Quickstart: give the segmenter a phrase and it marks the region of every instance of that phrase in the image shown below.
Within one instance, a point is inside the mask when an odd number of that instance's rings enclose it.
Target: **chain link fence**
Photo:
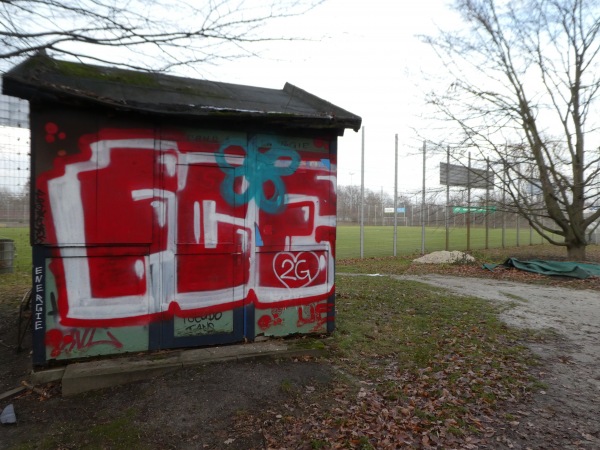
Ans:
[[[29,205],[30,161],[30,135],[28,117],[29,109],[26,101],[0,94],[0,235],[2,235],[1,228],[18,227],[28,227],[30,210]]]
[[[382,151],[375,158],[371,153],[361,161],[361,167],[351,166],[351,174],[361,174],[364,185],[338,185],[337,197],[338,227],[337,258],[351,258],[423,253],[441,250],[454,250],[469,251],[478,249],[515,247],[549,243],[529,223],[524,217],[515,212],[520,209],[510,198],[503,178],[495,184],[489,161],[472,161],[469,153],[468,165],[449,164],[449,154],[438,151],[426,155],[424,144],[422,154],[422,178],[420,183],[415,177],[419,164],[414,158],[414,148],[399,159],[396,146],[396,162]],[[548,232],[557,226],[548,218],[543,206],[531,209],[536,225],[545,230],[548,237],[555,243],[563,243],[563,237]],[[531,199],[530,208],[536,202],[542,205],[541,196],[525,179],[522,185],[527,189],[525,197]],[[588,227],[588,242],[592,245],[600,244],[600,228],[597,223]],[[393,173],[396,180],[396,186],[383,185]],[[421,189],[407,188],[406,178],[412,178],[412,186],[421,185]],[[593,214],[594,205],[589,205],[583,214]],[[398,166],[404,170],[404,180],[398,173]],[[503,177],[502,171],[497,171],[494,176]],[[372,184],[382,182],[379,188]]]
[[[28,116],[29,110],[27,102],[16,98],[0,95],[0,274],[25,273],[29,270],[31,258],[28,237],[30,209],[30,136]]]
[[[493,207],[483,208],[473,207],[469,209],[460,204],[449,205],[404,203],[399,205],[397,214],[393,214],[393,207],[365,207],[362,232],[363,238],[363,257],[392,256],[406,254],[426,253],[442,250],[459,250],[464,251],[489,248],[515,247],[542,244],[546,242],[523,218],[515,214],[497,210]],[[337,257],[342,258],[358,258],[361,254],[360,212],[357,220],[344,220],[342,215],[338,223]]]
[[[465,189],[452,188],[450,204],[446,205],[445,192],[435,180],[427,180],[428,188],[423,202],[422,191],[399,193],[396,207],[398,212],[394,214],[393,195],[383,190],[376,191],[367,189],[362,201],[360,186],[338,186],[338,223],[337,258],[350,258],[409,254],[442,250],[468,250],[542,244],[546,242],[528,224],[523,218],[495,207],[494,201],[475,197],[467,202]],[[13,97],[0,95],[0,240],[10,235],[9,229],[29,227],[30,201],[30,154],[29,110],[27,102]],[[600,229],[592,237],[592,243],[598,244],[600,240]],[[480,206],[465,208],[467,204]]]

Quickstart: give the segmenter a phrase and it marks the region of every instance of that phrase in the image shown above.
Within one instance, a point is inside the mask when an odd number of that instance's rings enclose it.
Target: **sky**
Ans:
[[[424,92],[434,86],[423,77],[423,73],[432,74],[441,73],[440,64],[432,49],[421,41],[417,35],[435,35],[439,27],[446,30],[459,25],[454,13],[447,7],[448,0],[327,0],[322,4],[302,16],[269,22],[263,34],[268,36],[297,37],[301,39],[272,42],[251,48],[261,56],[235,59],[218,65],[202,67],[201,73],[183,68],[173,74],[224,82],[280,89],[288,82],[362,117],[364,129],[358,132],[348,129],[338,141],[338,186],[361,185],[361,153],[364,132],[365,188],[377,192],[383,191],[393,196],[394,190],[394,166],[395,136],[398,135],[398,191],[400,195],[415,195],[421,190],[423,166],[422,148],[424,139],[436,140],[428,131],[428,124],[423,121]],[[443,156],[427,153],[427,189],[439,189],[439,163]],[[249,0],[260,3],[264,0]]]
[[[271,43],[262,50],[261,57],[237,59],[206,70],[204,76],[211,80],[280,89],[288,82],[362,117],[364,130],[356,132],[348,129],[338,142],[338,185],[360,185],[362,137],[364,131],[365,175],[365,188],[378,192],[382,190],[390,194],[394,192],[394,158],[396,133],[399,144],[398,193],[415,194],[422,187],[423,139],[435,139],[427,135],[427,126],[420,118],[424,103],[424,91],[433,87],[424,81],[423,73],[433,74],[441,70],[439,62],[432,49],[421,41],[417,35],[435,35],[439,27],[445,29],[458,25],[456,17],[447,5],[447,0],[426,0],[412,1],[390,0],[328,0],[305,15],[276,24],[269,30],[272,35],[291,33],[309,39],[279,43]],[[439,188],[439,164],[441,156],[427,155],[427,188]]]

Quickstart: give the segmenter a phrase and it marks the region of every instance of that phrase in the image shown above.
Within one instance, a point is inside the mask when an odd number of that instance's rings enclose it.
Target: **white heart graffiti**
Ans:
[[[310,284],[316,277],[320,269],[320,263],[318,255],[313,252],[300,252],[296,254],[288,252],[281,252],[276,255],[273,260],[273,270],[280,282],[288,288],[301,288]]]

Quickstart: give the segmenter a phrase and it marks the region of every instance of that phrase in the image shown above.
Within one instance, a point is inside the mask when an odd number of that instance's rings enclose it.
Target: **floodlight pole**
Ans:
[[[421,220],[421,254],[424,255],[425,253],[425,212],[426,190],[426,143],[424,140],[423,145],[423,163],[422,186],[422,191],[421,214],[420,213]]]
[[[450,206],[450,177],[449,173],[450,163],[450,149],[447,145],[447,154],[446,177],[446,200],[445,223],[445,250],[449,252],[449,239],[450,235],[449,230]]]
[[[489,209],[490,187],[490,165],[489,158],[486,158],[486,186],[485,209],[486,209],[485,216],[485,249],[489,249],[489,215],[490,213]]]
[[[506,164],[503,160],[503,165],[502,188],[502,248],[504,249],[506,246],[506,188]]]
[[[394,194],[394,204],[393,202],[394,210],[394,221],[393,244],[393,256],[396,257],[397,255],[397,217],[398,213],[397,208],[398,186],[398,133],[395,136],[395,171]]]
[[[467,210],[466,214],[467,240],[467,251],[471,250],[470,246],[471,242],[470,237],[471,239],[471,216],[470,212],[471,204],[471,151],[468,154],[468,161],[467,184]]]

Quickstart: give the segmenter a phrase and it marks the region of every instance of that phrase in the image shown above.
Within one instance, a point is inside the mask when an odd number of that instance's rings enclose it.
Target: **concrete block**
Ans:
[[[197,349],[187,350],[182,353],[180,359],[183,367],[187,367],[201,365],[207,362],[214,361],[216,358],[214,353],[214,349],[206,348]]]
[[[49,383],[61,380],[67,367],[57,367],[55,368],[45,369],[37,371],[32,372],[30,377],[32,384],[36,385]]]
[[[181,368],[182,364],[179,355],[153,360],[135,360],[128,358],[123,358],[92,362],[71,364],[67,368],[62,379],[62,396],[69,396],[92,390],[105,388],[142,380],[158,376]]]
[[[32,380],[36,384],[44,384],[43,380],[62,375],[62,392],[64,396],[76,395],[90,390],[106,388],[131,382],[143,380],[162,375],[182,368],[217,362],[224,362],[234,360],[256,359],[265,357],[278,358],[312,355],[316,356],[323,353],[323,349],[303,348],[279,341],[267,341],[245,344],[204,348],[150,355],[142,358],[126,357],[71,364],[65,368],[60,368],[46,374],[46,378],[39,378]],[[39,377],[44,376],[41,370]]]

